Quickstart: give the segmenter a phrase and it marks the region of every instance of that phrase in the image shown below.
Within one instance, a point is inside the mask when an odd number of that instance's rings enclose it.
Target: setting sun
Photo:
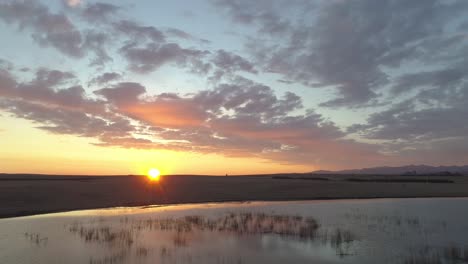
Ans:
[[[160,178],[160,171],[158,169],[154,168],[153,168],[148,171],[148,176],[150,180],[154,181],[158,181]]]

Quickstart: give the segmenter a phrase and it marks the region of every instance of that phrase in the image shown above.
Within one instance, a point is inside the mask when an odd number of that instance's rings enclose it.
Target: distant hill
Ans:
[[[377,167],[358,169],[346,170],[334,171],[320,170],[312,172],[314,174],[367,174],[390,175],[468,175],[468,165],[462,166],[439,166],[417,165],[406,165],[408,166],[392,167],[385,166],[383,167]]]

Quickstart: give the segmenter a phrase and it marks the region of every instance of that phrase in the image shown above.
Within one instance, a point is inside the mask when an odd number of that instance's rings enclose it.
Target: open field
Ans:
[[[359,198],[436,197],[468,197],[468,176],[379,176],[339,175],[320,175],[289,174],[276,175],[215,177],[205,176],[167,176],[157,183],[149,183],[145,177],[137,176],[80,176],[16,175],[0,174],[0,218],[73,210],[121,206],[134,206],[154,204],[190,203],[207,202],[236,201],[271,200],[293,200]]]

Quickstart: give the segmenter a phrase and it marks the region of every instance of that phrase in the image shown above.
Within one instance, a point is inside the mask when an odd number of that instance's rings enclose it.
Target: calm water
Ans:
[[[80,211],[0,220],[0,263],[198,263],[395,263],[468,263],[468,198],[441,198],[437,199],[393,199],[281,202],[224,203],[138,208],[117,208]]]

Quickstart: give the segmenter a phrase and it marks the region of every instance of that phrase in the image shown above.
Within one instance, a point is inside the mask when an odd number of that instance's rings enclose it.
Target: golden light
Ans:
[[[148,176],[151,181],[159,181],[160,177],[160,171],[158,170],[159,169],[153,168],[148,171]]]

